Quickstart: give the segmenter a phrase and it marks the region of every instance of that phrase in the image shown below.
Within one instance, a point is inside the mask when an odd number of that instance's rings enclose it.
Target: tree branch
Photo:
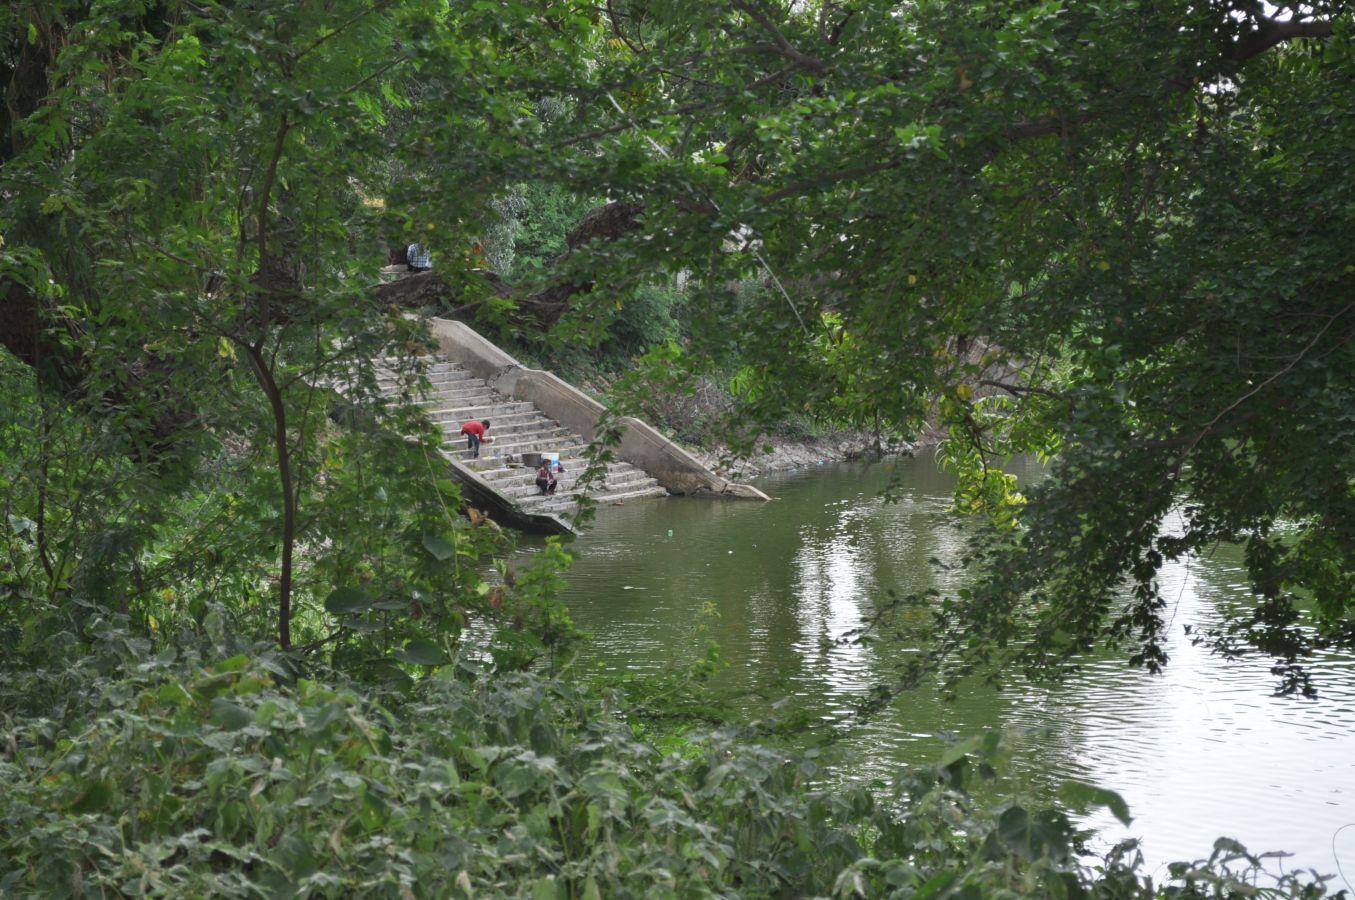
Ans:
[[[898,167],[902,162],[897,159],[891,159],[879,163],[847,168],[825,173],[809,178],[794,182],[784,187],[763,195],[758,202],[763,205],[776,202],[803,193],[812,188],[829,186],[839,182],[892,169]]]
[[[345,31],[350,27],[373,13],[380,11],[392,4],[393,0],[380,0],[380,2],[373,3],[362,11],[343,22],[330,31],[322,35],[291,58],[293,65],[325,43]]]
[[[1330,328],[1333,323],[1355,307],[1352,302],[1328,317],[1326,322],[1301,350],[1290,358],[1288,363],[1225,407],[1200,430],[1191,434],[1179,434],[1169,438],[1144,442],[1142,446],[1155,449],[1185,447],[1181,457],[1182,461],[1207,437],[1226,432],[1259,416],[1259,410],[1248,410],[1226,421],[1225,417],[1246,401],[1288,373],[1308,355]],[[1349,342],[1355,335],[1347,335],[1336,342],[1337,346]],[[1288,405],[1292,398],[1281,398],[1279,406]]]
[[[1292,40],[1304,38],[1327,38],[1333,35],[1333,24],[1329,21],[1308,21],[1304,22],[1278,21],[1266,18],[1261,21],[1260,28],[1255,32],[1241,39],[1234,45],[1232,57],[1235,61],[1244,62],[1282,43]]]
[[[1234,62],[1244,62],[1282,43],[1299,38],[1325,38],[1333,35],[1333,27],[1330,21],[1284,22],[1263,18],[1259,29],[1234,44],[1230,57]],[[1088,108],[1069,114],[1056,114],[1016,123],[1003,129],[1003,136],[1009,141],[1017,141],[1060,133],[1069,127],[1080,126],[1097,118],[1102,114],[1100,109]],[[1164,87],[1167,95],[1185,93],[1197,82],[1192,76],[1178,75],[1165,80]]]
[[[401,56],[387,62],[379,67],[369,74],[342,91],[340,92],[339,96],[345,96],[359,89],[407,60],[407,57]]]
[[[1355,303],[1350,303],[1332,315],[1312,339],[1283,367],[1245,393],[1218,413],[1189,445],[1186,452],[1188,453],[1229,413],[1253,396],[1292,370],[1311,351],[1330,328],[1333,323],[1355,307]]]
[[[1035,394],[1061,400],[1066,399],[1064,395],[1048,389],[1033,386],[1021,385],[1015,385],[995,380],[984,379],[977,382],[979,385],[997,388],[1006,391],[1014,396],[1019,396],[1027,394]]]
[[[825,74],[832,68],[827,63],[794,47],[766,14],[745,0],[731,0],[731,6],[743,12],[755,21],[772,37],[773,44],[767,48],[804,68],[809,69],[819,74]]]
[[[556,144],[557,147],[567,147],[590,140],[622,132],[637,127],[633,121],[627,121],[615,125],[597,129],[573,136]],[[712,98],[704,100],[694,101],[654,115],[658,116],[676,116],[698,111],[717,104],[720,98]],[[744,86],[742,90],[747,91],[780,81],[793,72],[797,66],[791,65],[776,70]]]
[[[626,36],[621,27],[618,14],[614,11],[612,0],[605,0],[605,12],[614,35],[619,40],[633,53],[638,55],[647,51],[647,49],[636,45]]]
[[[267,168],[256,211],[256,223],[259,260],[259,272],[264,276],[268,267],[267,242],[267,210],[272,188],[276,178],[277,169],[283,152],[286,137],[291,125],[285,113],[281,119],[276,133],[274,147]],[[269,302],[267,289],[262,284],[259,292],[260,304],[260,347],[265,339],[269,325]]]

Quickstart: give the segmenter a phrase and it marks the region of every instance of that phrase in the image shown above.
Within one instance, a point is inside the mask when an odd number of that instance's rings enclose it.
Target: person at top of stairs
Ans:
[[[481,444],[492,440],[486,433],[490,427],[490,420],[486,419],[477,421],[473,420],[463,423],[460,430],[460,434],[467,436],[468,448],[471,452],[472,458],[478,458]]]
[[[407,267],[410,272],[421,272],[431,270],[431,253],[427,246],[417,241],[409,244],[406,249]]]

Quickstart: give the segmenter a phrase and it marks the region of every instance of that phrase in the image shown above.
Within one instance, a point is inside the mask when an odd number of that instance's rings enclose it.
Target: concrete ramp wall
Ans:
[[[526,367],[465,324],[454,320],[431,318],[428,326],[443,356],[462,365],[505,395],[534,404],[541,412],[590,441],[596,437],[597,425],[607,408],[552,373]],[[617,457],[643,470],[673,494],[719,496],[742,499],[769,500],[768,496],[753,486],[732,482],[712,472],[693,456],[646,423],[632,417],[622,417],[617,420],[623,430],[620,445],[614,450]]]

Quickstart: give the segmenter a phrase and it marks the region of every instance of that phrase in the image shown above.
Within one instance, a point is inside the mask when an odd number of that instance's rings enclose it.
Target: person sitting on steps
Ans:
[[[541,495],[554,495],[558,486],[558,482],[552,467],[552,461],[544,458],[536,472],[535,481]],[[558,471],[563,472],[563,467],[559,467]]]
[[[466,422],[461,426],[460,433],[466,436],[468,443],[467,447],[471,452],[471,458],[479,458],[481,444],[492,440],[486,434],[490,426],[490,419],[476,421],[474,420]]]
[[[411,242],[406,249],[407,270],[416,273],[431,270],[431,252],[426,246],[419,242]]]

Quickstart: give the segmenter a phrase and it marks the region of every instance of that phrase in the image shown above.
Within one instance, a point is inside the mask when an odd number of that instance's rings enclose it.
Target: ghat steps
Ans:
[[[613,416],[603,405],[550,372],[527,367],[463,322],[431,316],[423,321],[437,351],[422,359],[417,386],[397,376],[393,360],[377,360],[377,374],[383,391],[420,402],[443,435],[443,454],[453,475],[461,482],[465,497],[504,524],[526,531],[550,534],[573,531],[562,515],[577,507],[582,490],[578,482],[586,467],[583,453],[605,423],[619,436],[601,476],[586,487],[588,495],[604,504],[667,494],[727,499],[767,501],[767,495],[754,486],[734,482],[710,470],[700,460],[647,423],[629,416]],[[557,452],[564,467],[556,496],[542,496],[534,484],[535,469],[515,464],[524,452]],[[490,418],[493,442],[483,447],[481,459],[473,459],[459,432],[463,421]]]
[[[575,511],[581,493],[577,482],[588,465],[583,456],[589,441],[544,414],[534,403],[508,397],[458,363],[435,357],[422,371],[427,383],[416,397],[443,434],[442,453],[471,469],[495,490],[525,512],[559,514]],[[628,462],[614,461],[607,463],[603,477],[588,485],[586,493],[599,503],[614,503],[669,494],[655,478]],[[535,469],[516,463],[525,452],[557,452],[564,471],[557,476],[558,490],[554,496],[541,495],[535,483]],[[473,458],[459,429],[464,421],[489,419],[492,442],[482,445],[479,458]],[[387,396],[411,389],[390,368],[378,363],[378,385]]]

